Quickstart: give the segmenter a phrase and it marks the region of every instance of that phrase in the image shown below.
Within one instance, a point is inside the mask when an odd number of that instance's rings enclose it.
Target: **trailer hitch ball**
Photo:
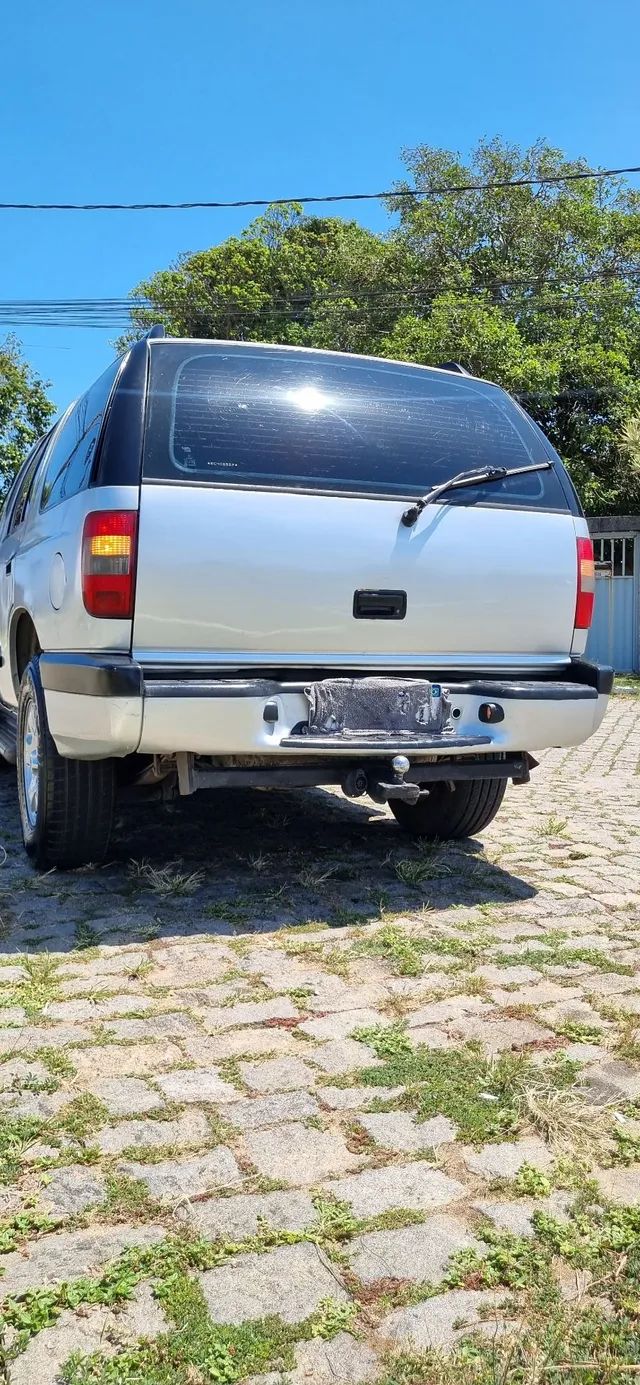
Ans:
[[[420,787],[417,783],[405,782],[405,777],[410,769],[410,761],[405,755],[395,755],[391,762],[391,767],[393,778],[391,782],[385,782],[378,780],[369,783],[369,793],[373,800],[379,803],[386,803],[392,800],[400,800],[412,805],[419,800],[421,792]]]
[[[368,780],[367,775],[364,769],[360,767],[351,770],[346,774],[341,786],[342,790],[346,797],[353,798],[361,797],[367,793],[368,785]]]

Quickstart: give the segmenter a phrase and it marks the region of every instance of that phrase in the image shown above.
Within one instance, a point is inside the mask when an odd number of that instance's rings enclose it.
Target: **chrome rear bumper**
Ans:
[[[613,679],[613,671],[581,660],[571,662],[562,679],[521,680],[485,677],[462,681],[435,670],[432,676],[447,685],[452,709],[452,729],[437,736],[309,736],[301,732],[309,713],[303,683],[261,678],[190,676],[190,671],[165,677],[125,657],[46,653],[39,658],[51,732],[60,753],[73,758],[124,756],[133,752],[164,755],[182,752],[210,757],[264,757],[284,763],[293,756],[313,762],[316,756],[373,758],[403,752],[418,761],[451,756],[511,754],[582,743],[598,728],[604,714]],[[501,719],[489,725],[483,720],[487,704],[499,704]]]

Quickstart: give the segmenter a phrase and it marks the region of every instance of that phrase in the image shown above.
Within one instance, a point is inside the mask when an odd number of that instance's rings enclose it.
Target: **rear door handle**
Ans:
[[[405,619],[407,607],[407,593],[399,590],[358,590],[354,593],[353,606],[353,616],[360,619],[397,620]]]

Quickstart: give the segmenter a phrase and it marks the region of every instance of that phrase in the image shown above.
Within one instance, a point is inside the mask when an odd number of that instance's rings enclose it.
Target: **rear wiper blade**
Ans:
[[[507,477],[516,476],[552,468],[553,463],[549,460],[517,468],[490,467],[477,471],[464,471],[438,484],[403,512],[402,523],[407,527],[413,526],[424,509],[435,501],[442,495],[451,490],[503,480]]]

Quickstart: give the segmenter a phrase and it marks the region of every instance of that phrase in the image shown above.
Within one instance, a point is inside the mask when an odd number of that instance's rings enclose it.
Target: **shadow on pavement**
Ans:
[[[13,773],[0,777],[0,808],[7,859],[0,875],[1,951],[48,950],[55,953],[103,943],[120,944],[202,934],[234,936],[313,924],[338,928],[387,917],[415,915],[425,908],[502,904],[535,896],[532,885],[487,860],[480,840],[430,845],[414,841],[398,828],[390,813],[366,800],[355,802],[321,789],[294,792],[212,791],[169,803],[141,801],[121,805],[109,860],[103,867],[39,875],[30,865],[21,844]]]

